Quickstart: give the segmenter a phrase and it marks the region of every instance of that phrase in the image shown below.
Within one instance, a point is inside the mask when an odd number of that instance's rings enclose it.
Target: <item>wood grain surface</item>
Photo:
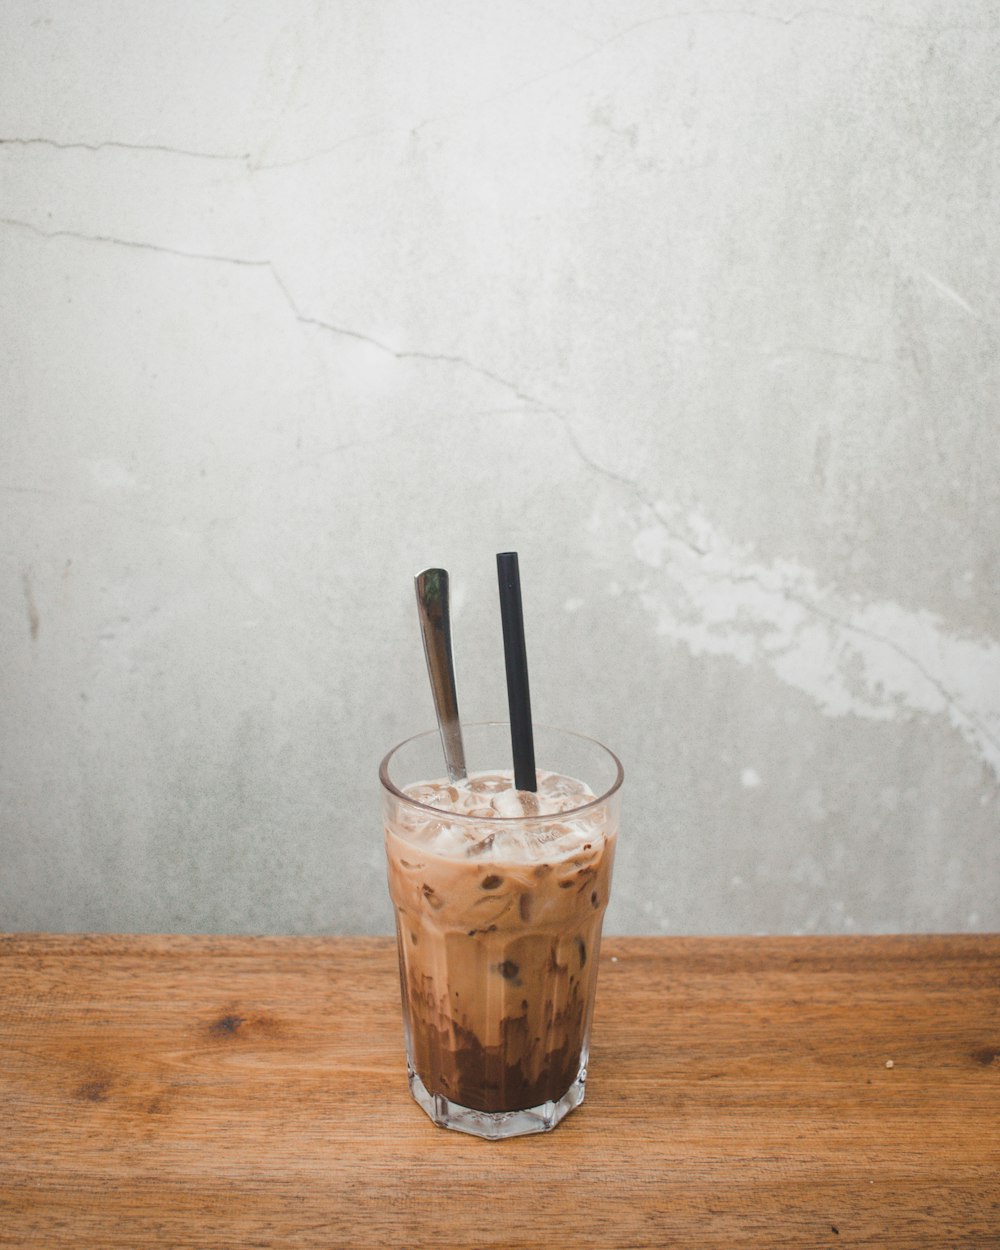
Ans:
[[[551,1134],[493,1143],[434,1128],[406,1092],[394,943],[388,940],[29,936],[0,938],[0,1245],[37,1247],[474,1247],[948,1247],[1000,1248],[1000,936],[734,939],[610,939],[605,942],[587,1102]]]

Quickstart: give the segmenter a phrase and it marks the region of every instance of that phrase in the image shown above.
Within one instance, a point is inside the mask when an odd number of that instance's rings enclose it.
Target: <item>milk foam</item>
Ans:
[[[603,838],[603,807],[567,820],[552,819],[593,802],[597,796],[582,782],[558,773],[537,770],[537,793],[516,790],[511,770],[473,773],[465,782],[451,783],[444,779],[415,783],[403,790],[409,798],[441,812],[439,817],[428,811],[407,806],[399,812],[400,831],[406,839],[444,856],[487,861],[533,862],[558,860],[589,847]],[[511,818],[523,819],[525,824],[510,825]],[[452,814],[474,819],[448,820]]]

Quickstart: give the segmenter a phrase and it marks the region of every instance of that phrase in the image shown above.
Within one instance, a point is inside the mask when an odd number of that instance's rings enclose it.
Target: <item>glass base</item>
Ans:
[[[486,1112],[463,1106],[443,1096],[430,1093],[417,1073],[408,1065],[410,1091],[415,1100],[436,1125],[491,1140],[504,1139],[527,1134],[546,1132],[554,1128],[576,1107],[584,1100],[587,1071],[583,1066],[576,1079],[564,1095],[557,1101],[549,1101],[528,1109],[505,1112]]]

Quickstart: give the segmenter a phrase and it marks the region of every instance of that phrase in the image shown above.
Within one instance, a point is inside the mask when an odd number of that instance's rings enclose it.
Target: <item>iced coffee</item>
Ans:
[[[392,780],[392,754],[382,767],[389,886],[396,912],[404,1021],[411,1088],[416,1099],[438,1123],[494,1138],[550,1128],[583,1099],[602,922],[609,895],[616,836],[621,770],[613,756],[591,741],[569,735],[576,772],[538,770],[536,793],[516,791],[510,770],[473,769],[465,781],[454,783],[432,777]],[[497,727],[472,725],[467,733],[472,744]],[[601,765],[591,782],[581,772],[591,754]]]

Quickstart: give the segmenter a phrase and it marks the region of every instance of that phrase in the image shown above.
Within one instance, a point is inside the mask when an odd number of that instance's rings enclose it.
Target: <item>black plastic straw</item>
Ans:
[[[517,552],[497,553],[497,564],[515,780],[517,790],[536,792],[537,788],[528,676],[518,559]]]

